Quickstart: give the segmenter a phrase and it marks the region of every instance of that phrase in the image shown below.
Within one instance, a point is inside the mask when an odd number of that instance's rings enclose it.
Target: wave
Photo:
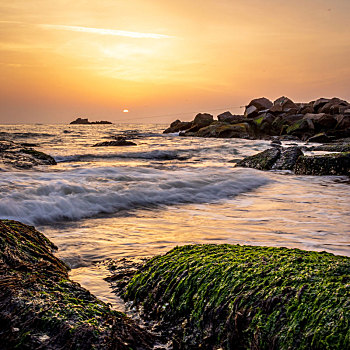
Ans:
[[[102,168],[78,169],[61,173],[38,173],[34,174],[14,173],[2,176],[0,180],[0,218],[12,219],[35,225],[55,223],[71,220],[78,220],[104,214],[118,213],[138,209],[150,209],[159,207],[190,203],[208,203],[223,200],[257,188],[271,181],[249,169],[223,169],[219,168],[168,170],[134,167],[100,167]]]

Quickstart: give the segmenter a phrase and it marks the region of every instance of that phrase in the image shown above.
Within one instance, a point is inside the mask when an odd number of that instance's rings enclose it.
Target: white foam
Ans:
[[[64,172],[38,173],[21,173],[3,174],[0,180],[0,218],[14,219],[30,224],[44,224],[72,220],[77,220],[102,214],[117,213],[124,210],[128,211],[137,209],[188,203],[206,203],[226,199],[266,184],[270,180],[249,169],[212,168],[198,169],[190,168],[172,171],[140,167],[101,167],[95,168],[76,169]]]

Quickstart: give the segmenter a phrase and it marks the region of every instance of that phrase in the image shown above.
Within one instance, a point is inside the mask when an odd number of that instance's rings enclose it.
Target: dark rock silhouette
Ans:
[[[72,124],[84,124],[82,125],[87,124],[111,124],[113,123],[108,121],[104,121],[88,122],[90,121],[86,118],[80,118],[80,117],[75,120],[69,123]]]

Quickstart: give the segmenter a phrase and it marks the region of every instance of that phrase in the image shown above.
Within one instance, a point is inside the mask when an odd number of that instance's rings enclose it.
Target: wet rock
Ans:
[[[304,117],[305,120],[311,120],[313,124],[315,129],[318,131],[326,131],[333,128],[337,125],[337,121],[336,117],[328,114],[320,113],[318,114],[306,114]]]
[[[327,135],[326,133],[319,133],[309,138],[307,141],[311,143],[327,143],[331,142],[331,140]]]
[[[350,322],[350,315],[348,311],[350,295],[349,282],[350,258],[338,256],[324,252],[308,252],[296,249],[218,244],[214,245],[195,245],[178,247],[162,256],[156,256],[142,266],[121,292],[124,299],[132,303],[133,307],[139,307],[141,317],[146,321],[153,321],[158,323],[157,329],[167,334],[174,348],[179,349],[315,349],[328,348],[340,350],[349,348],[348,326]]]
[[[311,150],[315,151],[332,152],[350,152],[350,141],[349,141],[345,143],[330,144],[326,144],[317,146],[311,148]]]
[[[301,140],[305,140],[312,136],[314,132],[314,127],[313,123],[311,119],[301,119],[296,122],[290,126],[286,129],[286,133],[290,135],[298,136]]]
[[[186,130],[192,127],[192,122],[183,122],[179,120],[176,120],[169,125],[171,126],[162,132],[165,133],[175,133],[181,131]]]
[[[297,161],[299,157],[303,155],[303,153],[300,147],[288,147],[290,148],[283,149],[283,150],[280,155],[276,162],[273,166],[272,169],[277,170],[290,170],[290,171],[294,170]]]
[[[141,329],[122,313],[110,309],[110,307],[92,295],[78,284],[69,279],[67,266],[52,254],[56,247],[42,234],[32,227],[11,220],[0,220],[0,346],[2,350],[23,349],[79,349],[83,350],[98,349],[114,350],[145,349],[153,348],[154,338],[147,332]]]
[[[323,155],[311,156],[303,156],[299,157],[295,167],[295,173],[299,175],[350,175],[350,152],[346,152],[344,153],[339,153]]]
[[[241,167],[254,168],[260,170],[271,170],[273,166],[279,158],[281,154],[281,149],[277,148],[274,147],[266,150],[255,155],[247,157],[237,163],[237,166]]]
[[[225,123],[221,122],[215,122],[210,125],[206,127],[202,128],[197,132],[196,131],[195,136],[200,137],[208,137],[229,138],[249,138],[250,126],[248,123],[232,124]]]
[[[136,146],[136,143],[127,140],[123,138],[120,138],[120,139],[113,141],[106,141],[98,143],[97,143],[91,147],[98,147],[115,146]]]
[[[55,159],[49,155],[31,148],[27,148],[22,146],[22,144],[18,144],[14,142],[10,141],[0,141],[0,165],[2,164],[6,167],[11,167],[21,169],[29,169],[34,166],[45,165],[55,165],[56,163]]]

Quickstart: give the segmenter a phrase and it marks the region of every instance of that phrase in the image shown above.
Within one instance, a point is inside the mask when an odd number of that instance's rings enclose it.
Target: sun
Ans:
[[[124,109],[123,112],[124,113],[128,113],[130,111],[128,109]]]

